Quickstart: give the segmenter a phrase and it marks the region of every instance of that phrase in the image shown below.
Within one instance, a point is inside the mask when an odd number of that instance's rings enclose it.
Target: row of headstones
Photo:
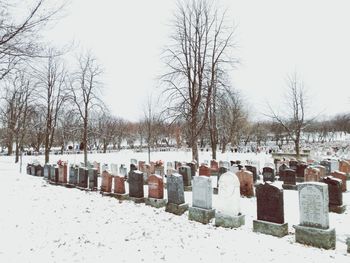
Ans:
[[[114,193],[118,197],[132,200],[138,203],[142,202],[155,207],[161,207],[166,206],[166,211],[177,215],[181,215],[188,210],[188,219],[207,224],[215,217],[215,225],[224,227],[235,228],[245,224],[245,217],[241,213],[239,203],[241,192],[241,184],[238,176],[230,171],[220,175],[217,209],[212,209],[212,191],[211,178],[207,176],[193,176],[192,207],[185,203],[184,192],[184,183],[182,175],[175,173],[167,177],[167,185],[168,199],[164,201],[163,178],[159,175],[151,175],[148,179],[148,198],[144,198],[143,173],[137,170],[131,170],[128,177],[129,185],[129,195],[125,193],[125,176],[114,176],[103,170],[101,192],[110,192],[111,182],[114,177],[115,182]],[[329,249],[335,248],[335,229],[329,229],[328,202],[330,187],[326,183],[302,183],[299,187],[300,224],[295,229],[296,242]],[[284,211],[283,190],[267,182],[256,187],[257,209],[257,220],[253,220],[253,231],[282,237],[288,234],[288,223],[284,223]],[[89,169],[71,166],[70,178],[89,178],[89,189],[97,188],[97,169]],[[60,167],[51,166],[49,170],[47,164],[44,168],[44,177],[55,182],[63,173],[63,182],[67,164]],[[83,188],[87,188],[87,183],[82,179],[77,179],[77,185]],[[74,179],[70,182],[74,185]]]

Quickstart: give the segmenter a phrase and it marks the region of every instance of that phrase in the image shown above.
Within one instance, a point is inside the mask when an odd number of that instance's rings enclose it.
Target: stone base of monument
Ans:
[[[52,185],[58,185],[58,182],[50,181],[49,179],[48,183]]]
[[[153,207],[158,208],[165,207],[167,202],[167,200],[165,199],[148,198],[147,198],[145,200],[145,204]]]
[[[346,240],[347,248],[347,252],[350,253],[350,238],[349,236]]]
[[[300,183],[305,181],[304,177],[296,177],[296,182],[299,182]]]
[[[282,184],[282,188],[286,190],[297,190],[297,185],[286,184]]]
[[[206,209],[194,207],[190,207],[189,210],[188,219],[190,220],[199,222],[203,224],[208,224],[212,218],[213,219],[215,216],[215,209]]]
[[[184,191],[192,191],[192,186],[184,186]]]
[[[113,197],[119,200],[129,200],[129,194],[124,193],[126,194],[113,193],[109,193],[109,196]]]
[[[76,185],[68,183],[64,185],[66,188],[75,188],[76,186]]]
[[[213,190],[213,194],[218,194],[218,187],[214,187]]]
[[[335,249],[336,243],[336,233],[334,228],[328,229],[323,229],[298,225],[293,226],[295,229],[295,234],[296,242],[303,244],[326,249]]]
[[[165,211],[171,213],[175,214],[176,215],[181,215],[187,211],[189,206],[188,205],[187,203],[179,204],[168,203],[167,202]]]
[[[245,215],[231,216],[223,214],[217,211],[215,215],[215,226],[219,227],[232,228],[237,228],[245,224]]]
[[[78,186],[76,186],[76,189],[78,189],[82,191],[88,191],[89,189],[84,187]]]
[[[144,203],[145,202],[145,198],[143,197],[140,198],[136,197],[130,197],[129,195],[129,200],[133,201],[135,203]]]
[[[332,205],[329,206],[329,211],[332,212],[340,214],[344,213],[346,210],[346,204],[345,206],[344,204],[340,206]]]
[[[272,222],[265,221],[259,220],[253,220],[253,231],[261,233],[278,237],[283,237],[287,235],[288,233],[288,223],[280,224]]]
[[[102,196],[106,196],[113,197],[113,193],[110,192],[106,192],[100,191],[100,193]]]

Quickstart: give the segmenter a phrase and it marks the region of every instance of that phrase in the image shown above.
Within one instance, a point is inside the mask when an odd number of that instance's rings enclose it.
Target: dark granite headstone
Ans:
[[[256,188],[257,210],[257,219],[260,220],[281,224],[285,223],[284,222],[284,209],[283,194],[283,190],[275,186],[268,183],[263,184],[259,184]]]
[[[304,178],[305,173],[305,169],[306,169],[308,165],[304,163],[299,163],[296,168],[296,176],[302,178]]]
[[[331,176],[328,176],[322,179],[322,181],[328,185],[329,204],[330,206],[332,205],[339,206],[343,205],[342,190],[342,183],[340,179],[335,178]]]
[[[132,170],[129,174],[129,179],[128,177],[129,185],[129,196],[132,197],[138,198],[142,198],[144,197],[143,178],[143,173],[140,171],[136,170]]]
[[[330,175],[331,171],[331,162],[328,160],[324,160],[320,162],[320,165],[324,166],[326,169],[326,175]]]
[[[298,161],[294,160],[290,160],[292,161],[289,161],[289,168],[295,171],[296,171],[298,165]]]
[[[280,165],[278,169],[278,171],[279,179],[283,181],[284,173],[285,170],[288,169],[288,166],[284,163]]]
[[[98,186],[98,182],[97,178],[98,174],[98,169],[96,168],[92,168],[94,169],[90,169],[88,170],[89,184],[89,189],[93,190],[97,190]]]
[[[183,177],[179,174],[175,173],[170,176],[167,177],[167,189],[168,199],[168,203],[178,204],[179,205],[185,203],[184,194]]]
[[[284,171],[284,179],[283,177],[284,184],[291,185],[296,185],[296,171],[292,169],[287,169],[285,170]]]
[[[79,171],[78,178],[78,186],[83,188],[87,188],[88,186],[88,170],[89,169],[85,168],[80,167],[78,171]]]
[[[179,174],[183,176],[184,187],[185,186],[191,186],[191,168],[188,166],[180,166],[178,170]]]
[[[196,177],[196,164],[193,162],[189,162],[191,163],[187,163],[185,164],[191,168],[191,177],[192,179],[195,175]]]
[[[264,182],[269,181],[274,182],[275,180],[275,173],[273,168],[269,167],[263,167],[263,173],[262,171],[263,179]]]
[[[78,181],[78,168],[72,165],[71,164],[69,171],[69,183],[73,185],[77,185]]]
[[[45,164],[44,167],[44,177],[45,179],[49,179],[50,175],[50,169],[51,165],[47,164]]]

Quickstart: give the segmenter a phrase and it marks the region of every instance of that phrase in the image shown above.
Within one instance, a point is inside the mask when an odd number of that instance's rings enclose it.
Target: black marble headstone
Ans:
[[[170,176],[167,177],[167,189],[168,199],[168,203],[178,204],[182,204],[185,202],[184,195],[183,177],[179,174],[175,173]]]
[[[132,197],[138,198],[142,198],[144,197],[143,178],[143,174],[141,171],[137,170],[133,170],[131,171],[130,171],[128,180],[129,184],[129,196]]]
[[[284,209],[283,194],[283,190],[275,186],[268,183],[263,184],[259,184],[256,188],[257,210],[257,219],[260,220],[281,224],[285,223],[284,222]]]

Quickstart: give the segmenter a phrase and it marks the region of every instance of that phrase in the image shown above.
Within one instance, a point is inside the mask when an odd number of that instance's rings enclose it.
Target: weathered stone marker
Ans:
[[[240,183],[238,177],[234,173],[230,172],[226,172],[220,176],[219,183],[218,200],[216,208],[215,219],[215,225],[228,228],[237,228],[245,224],[245,216],[241,214],[240,205]]]
[[[215,215],[215,211],[212,207],[212,191],[211,178],[206,176],[195,176],[193,179],[192,203],[192,207],[189,208],[189,214],[188,219],[199,222],[204,224],[208,224]]]
[[[329,229],[329,211],[328,204],[329,206],[328,188],[327,184],[316,182],[305,182],[298,185],[299,197],[300,225],[293,226],[295,229],[295,234],[296,242],[321,248],[330,249],[335,249],[336,243],[336,234],[334,228]]]
[[[284,215],[283,190],[275,186],[268,183],[264,183],[266,184],[261,184],[256,187],[257,211],[257,220],[253,220],[253,231],[275,236],[282,237],[288,234],[288,223],[284,223]],[[294,170],[291,171],[295,172]]]
[[[254,195],[254,191],[253,176],[251,172],[245,170],[241,170],[237,172],[236,173],[236,174],[240,182],[240,192],[242,196],[249,197],[253,197]]]
[[[168,212],[178,215],[182,215],[184,212],[188,210],[188,204],[185,203],[184,194],[183,177],[179,174],[175,173],[167,178],[167,186],[168,200],[165,211]]]
[[[192,188],[191,183],[192,185],[191,167],[187,166],[182,166],[178,168],[178,173],[183,176],[184,187],[184,191],[192,191]]]
[[[145,199],[145,204],[153,207],[160,208],[165,206],[166,205],[166,201],[164,198],[164,192],[163,177],[159,175],[154,175],[154,174],[149,176],[148,181],[148,198]]]
[[[307,167],[305,170],[305,174],[304,181],[307,182],[319,182],[321,178],[321,174],[319,169],[314,167]]]
[[[104,170],[103,169],[102,175],[101,188],[101,192],[104,193],[111,193],[112,183],[113,177],[108,171]]]
[[[129,183],[129,199],[135,202],[136,203],[143,203],[144,201],[144,191],[143,184],[144,186],[143,179],[143,174],[141,171],[137,170],[132,170],[129,174],[129,179],[128,177]]]

